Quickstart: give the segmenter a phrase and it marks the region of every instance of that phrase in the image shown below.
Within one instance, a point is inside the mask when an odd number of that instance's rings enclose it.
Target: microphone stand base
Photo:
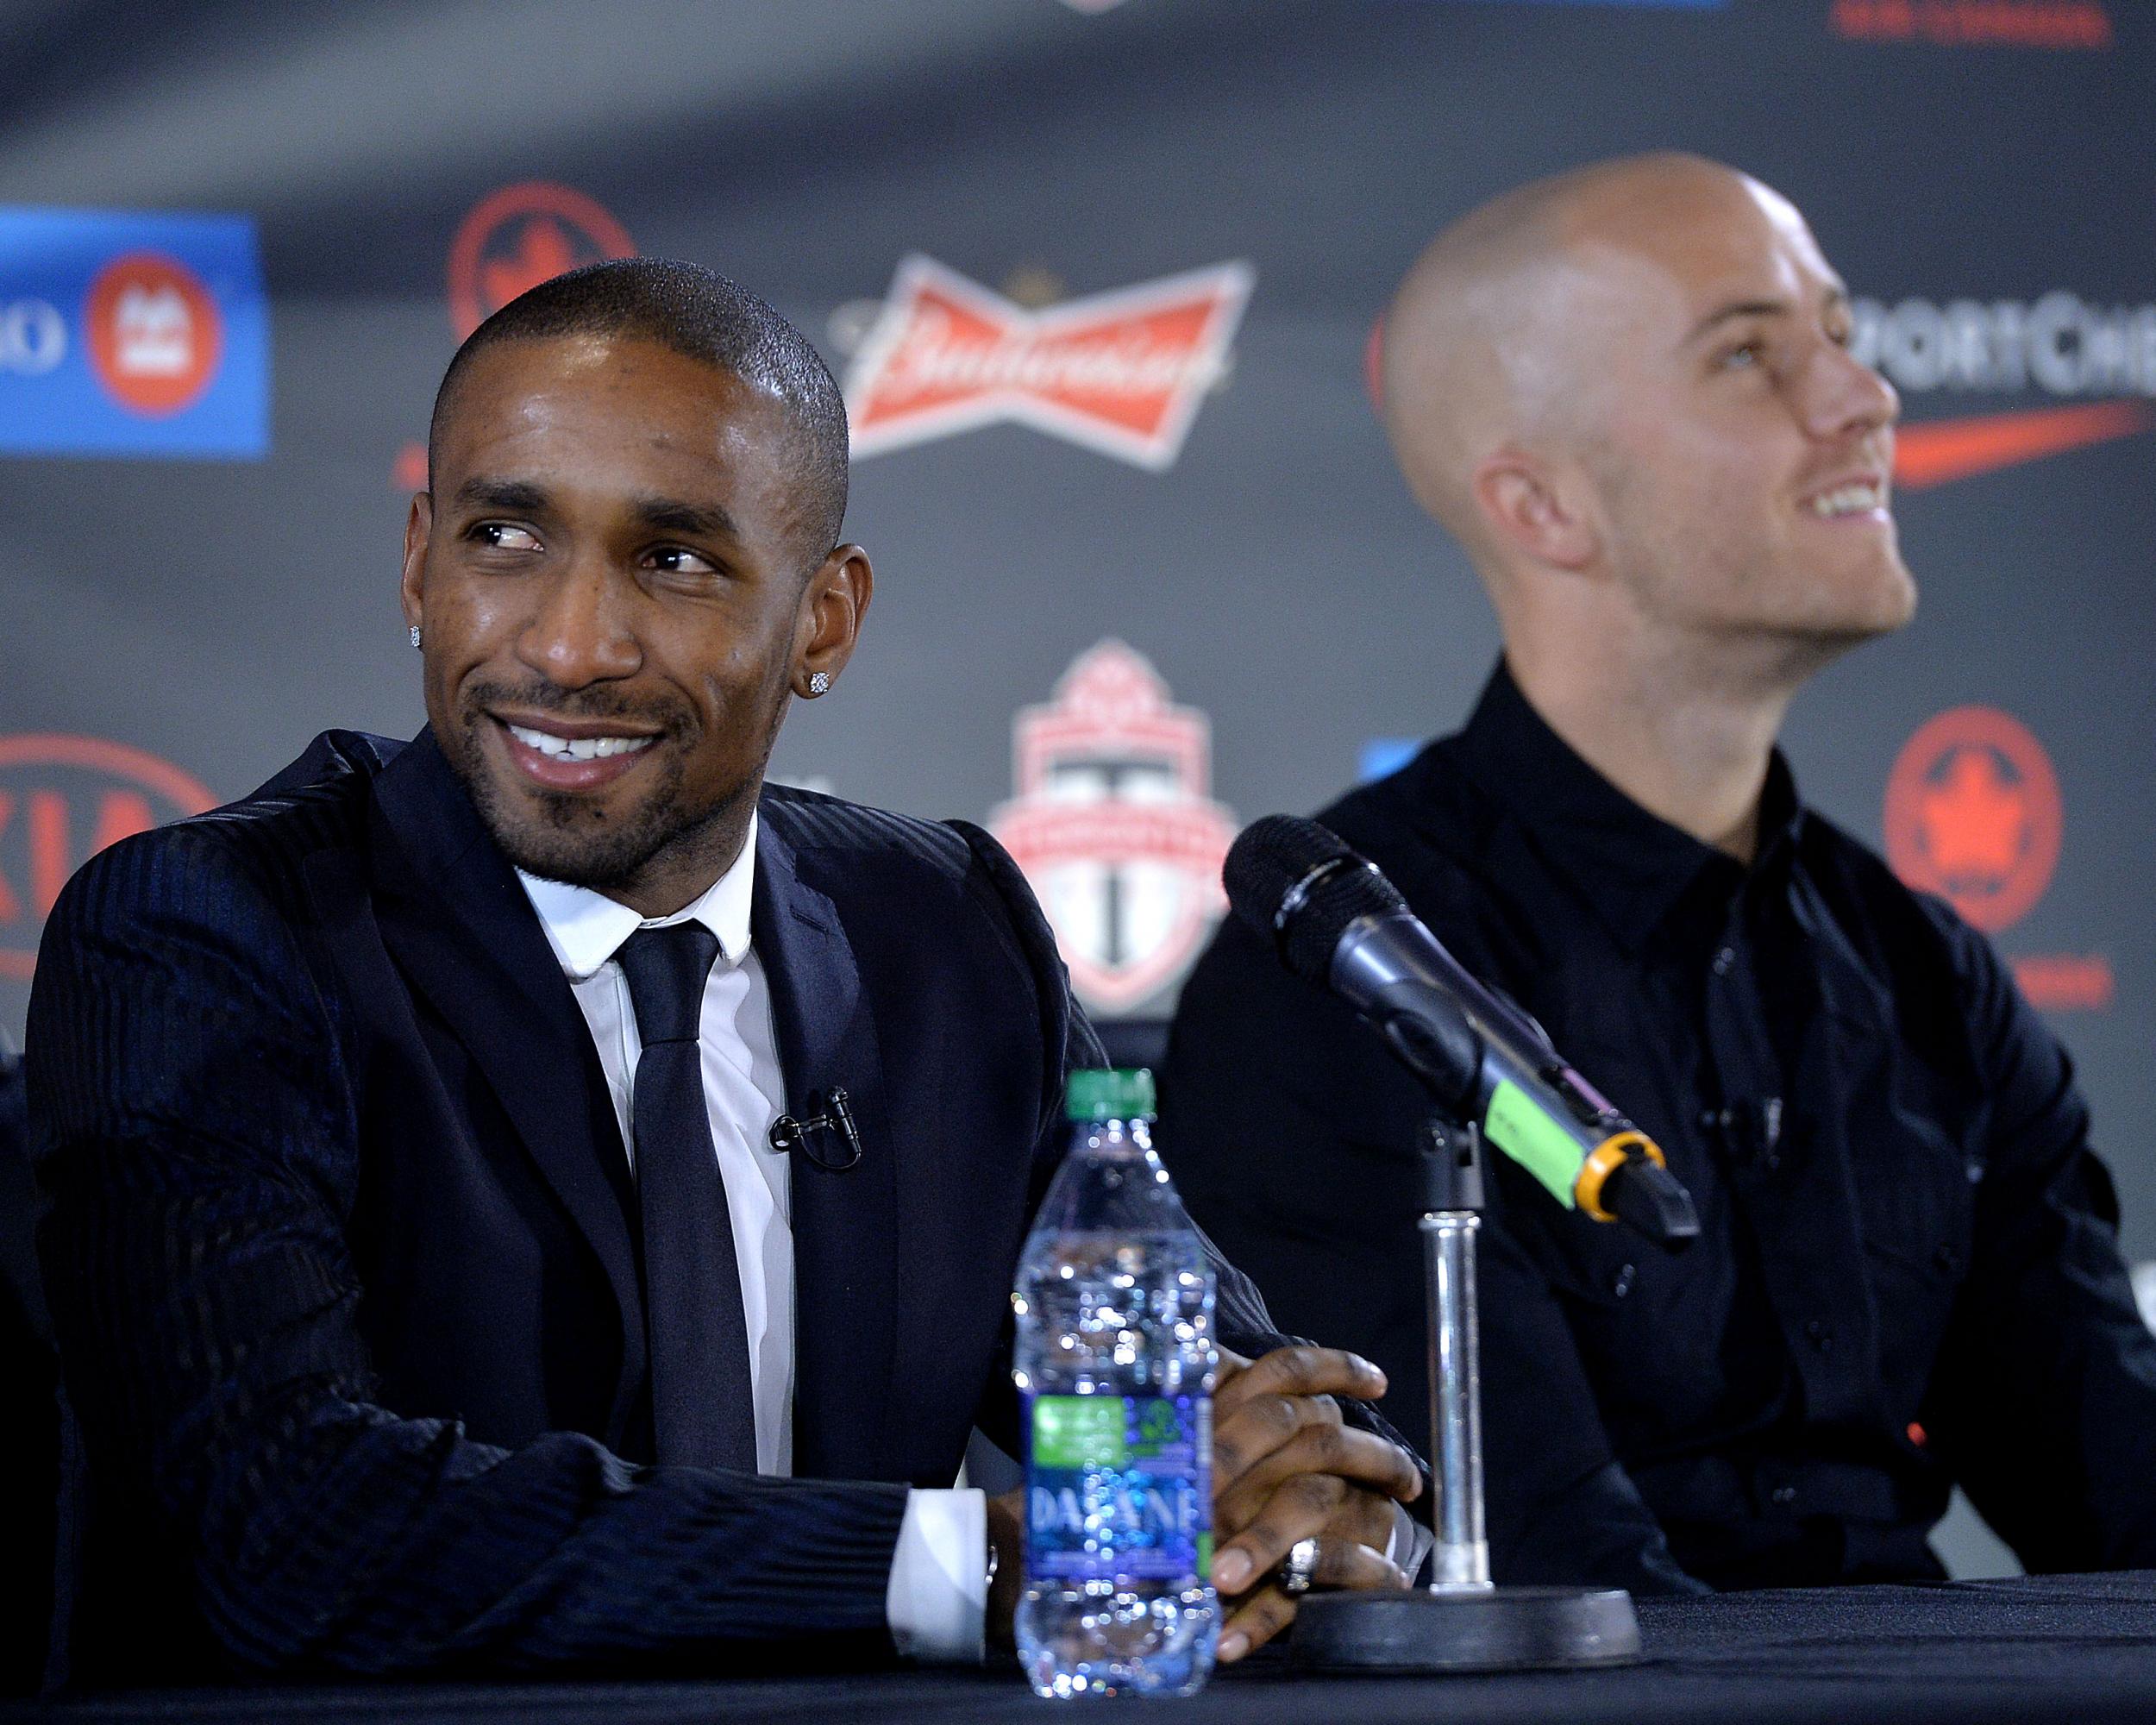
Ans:
[[[1642,1657],[1640,1633],[1631,1596],[1626,1591],[1524,1586],[1458,1591],[1332,1592],[1307,1595],[1298,1606],[1288,1659],[1295,1669],[1338,1674],[1462,1672],[1600,1667],[1635,1663]]]

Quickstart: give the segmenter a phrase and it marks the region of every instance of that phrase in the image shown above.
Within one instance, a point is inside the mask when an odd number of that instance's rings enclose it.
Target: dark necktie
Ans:
[[[739,1273],[724,1184],[714,1150],[701,1075],[699,1026],[706,981],[720,949],[717,937],[698,922],[638,930],[615,954],[627,981],[642,1046],[634,1079],[632,1122],[645,1276],[647,1327],[656,1459],[661,1464],[692,1464],[755,1471],[757,1465],[753,1389]]]

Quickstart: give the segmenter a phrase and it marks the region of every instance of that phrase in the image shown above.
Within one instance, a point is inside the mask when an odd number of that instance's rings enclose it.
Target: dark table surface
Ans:
[[[1586,1725],[1732,1721],[1745,1725],[2000,1722],[2156,1722],[2156,1571],[1640,1601],[1645,1659],[1635,1666],[1586,1672],[1350,1679],[1297,1674],[1263,1655],[1185,1703],[1108,1705],[1120,1716],[1321,1725],[1327,1721],[1432,1721],[1446,1725]],[[0,1709],[0,1718],[37,1716],[80,1722],[186,1719],[353,1725],[594,1721],[650,1725],[738,1720],[1040,1721],[1050,1715],[1012,1669],[653,1682],[278,1686],[135,1693]]]

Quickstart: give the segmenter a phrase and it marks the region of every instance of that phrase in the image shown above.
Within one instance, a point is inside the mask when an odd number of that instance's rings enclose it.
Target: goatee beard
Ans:
[[[568,700],[549,684],[523,687],[484,683],[467,689],[461,704],[460,748],[444,752],[493,842],[514,866],[525,873],[606,893],[631,884],[661,851],[721,822],[736,798],[709,810],[690,811],[681,804],[685,767],[680,750],[667,745],[694,728],[693,716],[593,698],[590,691]],[[498,706],[582,718],[624,718],[661,728],[649,750],[662,755],[641,770],[656,773],[658,781],[624,822],[610,822],[605,812],[573,793],[533,788],[528,798],[505,792],[486,767],[482,727],[498,723],[488,710]]]

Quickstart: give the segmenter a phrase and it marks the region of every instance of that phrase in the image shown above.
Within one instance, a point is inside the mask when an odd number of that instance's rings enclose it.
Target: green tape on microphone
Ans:
[[[1520,1086],[1507,1079],[1495,1085],[1482,1126],[1485,1138],[1538,1179],[1568,1209],[1576,1208],[1574,1189],[1584,1156],[1576,1138],[1562,1125],[1550,1118]]]

